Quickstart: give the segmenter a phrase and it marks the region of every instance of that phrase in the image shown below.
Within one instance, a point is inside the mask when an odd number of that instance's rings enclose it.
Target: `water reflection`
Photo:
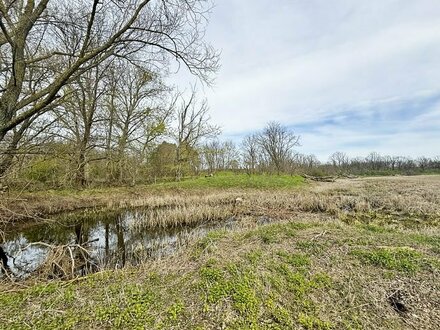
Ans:
[[[40,242],[54,246],[85,246],[87,253],[81,248],[72,249],[76,261],[77,272],[81,274],[104,268],[121,268],[128,264],[135,265],[147,259],[158,258],[173,254],[180,248],[186,246],[188,242],[204,236],[210,230],[220,228],[230,228],[235,222],[233,218],[216,225],[205,225],[168,229],[142,229],[135,225],[138,220],[146,215],[141,210],[126,210],[118,212],[101,212],[97,214],[86,213],[65,215],[52,222],[43,224],[35,224],[22,230],[8,230],[3,247],[9,257],[8,264],[11,272],[22,277],[35,271],[45,260],[51,250],[49,246],[31,243]]]

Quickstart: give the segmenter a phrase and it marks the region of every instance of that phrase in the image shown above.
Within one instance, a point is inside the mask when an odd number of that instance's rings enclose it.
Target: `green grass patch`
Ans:
[[[308,315],[303,313],[301,313],[298,318],[299,323],[306,329],[309,330],[331,330],[332,326],[330,322],[323,321],[316,317],[312,315]]]
[[[258,312],[260,302],[258,301],[256,291],[259,285],[258,281],[252,272],[242,265],[230,264],[226,269],[217,267],[214,263],[210,262],[204,267],[200,271],[201,280],[200,285],[206,303],[215,305],[221,301],[230,299],[234,308],[239,314],[253,322]]]
[[[305,253],[316,255],[320,255],[325,252],[325,250],[326,244],[316,241],[305,240],[301,240],[296,242],[296,246],[302,251],[307,252]]]
[[[311,262],[309,257],[303,254],[289,253],[285,251],[278,251],[277,254],[284,262],[294,267],[300,268],[304,267],[309,266]]]
[[[332,286],[332,279],[325,273],[310,273],[311,260],[305,255],[279,250],[275,253],[265,253],[262,249],[243,254],[244,259],[239,262],[220,264],[221,260],[209,260],[199,271],[200,281],[198,285],[201,298],[205,303],[205,313],[215,313],[224,312],[231,316],[227,311],[231,309],[236,316],[229,325],[231,329],[283,329],[301,326],[305,327],[297,317],[297,311],[307,312],[307,316],[311,318],[313,326],[323,326],[315,329],[325,329],[326,322],[322,321],[315,315],[316,305],[311,298],[312,294],[318,290],[323,290]]]
[[[378,234],[385,233],[391,233],[396,231],[390,228],[387,228],[383,226],[375,224],[363,224],[359,226],[366,231],[372,233],[380,233]]]
[[[304,183],[304,179],[300,176],[280,175],[252,175],[228,173],[222,173],[212,176],[214,177],[204,177],[188,178],[178,182],[170,182],[157,184],[153,185],[154,187],[175,188],[254,188],[264,189],[269,188],[292,188],[300,186]]]
[[[365,250],[356,250],[352,251],[353,255],[357,256],[363,263],[385,268],[391,270],[413,273],[420,269],[422,262],[422,255],[421,253],[408,248],[377,248],[369,251]]]
[[[430,247],[433,252],[439,254],[440,254],[440,236],[434,236],[418,234],[411,234],[410,233],[409,238],[418,243],[426,246]]]

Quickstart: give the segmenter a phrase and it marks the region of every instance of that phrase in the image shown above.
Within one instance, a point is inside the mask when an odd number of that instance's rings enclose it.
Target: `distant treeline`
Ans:
[[[148,140],[148,145],[137,142],[121,142],[120,138],[105,140],[107,130],[102,130],[103,143],[99,145],[98,129],[94,141],[96,145],[90,144],[82,157],[80,145],[54,137],[48,141],[43,140],[39,143],[28,142],[11,155],[13,159],[3,179],[7,185],[18,188],[25,187],[30,189],[51,188],[137,184],[179,180],[191,176],[217,174],[224,171],[230,171],[252,175],[261,174],[279,174],[324,176],[333,175],[411,175],[427,173],[440,173],[440,157],[430,158],[426,157],[412,158],[397,156],[385,156],[373,151],[365,157],[350,158],[344,152],[334,152],[326,162],[320,162],[315,155],[306,155],[296,152],[300,137],[276,122],[269,123],[262,131],[245,137],[240,144],[235,144],[231,141],[220,141],[214,137],[219,130],[208,123],[205,108],[199,108],[180,106],[176,111],[178,116],[177,127],[154,124],[154,139]],[[189,118],[198,118],[200,127],[188,125]],[[198,133],[184,134],[195,128]],[[190,112],[185,115],[185,109]]]
[[[231,142],[225,142],[213,141],[204,145],[201,150],[203,168],[211,172],[226,170],[243,171],[249,174],[274,174],[278,173],[293,174],[305,174],[318,176],[339,175],[393,175],[397,174],[408,175],[440,173],[440,156],[432,157],[420,157],[414,158],[402,156],[394,156],[382,155],[376,152],[371,152],[367,156],[350,158],[346,153],[338,151],[333,153],[326,162],[322,162],[314,154],[301,154],[294,149],[298,144],[298,137],[277,123],[270,123],[262,132],[245,137],[241,144],[237,147]]]

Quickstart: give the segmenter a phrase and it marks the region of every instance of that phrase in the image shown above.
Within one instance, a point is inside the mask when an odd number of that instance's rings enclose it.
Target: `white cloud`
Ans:
[[[439,144],[440,135],[425,131],[425,121],[439,121],[438,108],[428,113],[414,113],[415,121],[403,130],[396,128],[394,132],[380,131],[380,116],[371,131],[367,127],[362,131],[343,126],[346,121],[340,120],[342,126],[325,127],[320,121],[330,116],[337,117],[348,112],[360,112],[365,116],[372,109],[380,105],[383,112],[396,111],[382,104],[419,97],[440,90],[440,3],[436,0],[376,0],[372,1],[326,0],[279,0],[275,2],[243,0],[220,0],[213,12],[207,36],[214,46],[222,49],[222,66],[215,89],[206,91],[213,120],[222,126],[226,135],[236,135],[261,128],[267,121],[276,120],[286,125],[298,125],[309,122],[317,123],[314,132],[303,134],[303,146],[322,155],[346,148],[352,154],[362,154],[369,146],[365,146],[365,141],[370,140],[378,141],[375,146],[382,152],[392,154],[397,150],[418,153],[423,149],[427,154],[440,153],[432,150]],[[412,130],[410,134],[405,132],[408,127]],[[403,141],[406,149],[399,148]],[[424,148],[417,147],[423,141]]]

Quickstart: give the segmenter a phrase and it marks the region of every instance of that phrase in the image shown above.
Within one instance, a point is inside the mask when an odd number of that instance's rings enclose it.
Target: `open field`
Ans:
[[[66,280],[47,281],[43,278],[32,278],[15,284],[4,280],[0,294],[0,323],[4,328],[77,329],[121,328],[126,329],[427,329],[437,329],[440,324],[440,176],[419,176],[415,177],[397,177],[346,179],[331,183],[264,184],[263,188],[211,187],[207,184],[188,183],[186,188],[172,186],[106,191],[100,200],[98,192],[79,192],[78,202],[86,196],[94,206],[127,207],[147,207],[150,213],[135,224],[140,228],[171,227],[219,221],[233,216],[237,220],[235,228],[210,231],[205,238],[190,243],[176,255],[158,260],[145,261],[141,266],[116,270],[107,270],[88,276]]]
[[[271,176],[261,175],[249,176],[245,174],[238,174],[224,173],[224,174],[212,177],[197,177],[177,182],[161,183],[143,186],[87,189],[81,190],[44,190],[35,192],[15,191],[0,195],[0,223],[12,222],[25,219],[37,219],[53,214],[87,208],[102,207],[106,208],[138,206],[153,204],[157,203],[166,204],[177,197],[188,202],[190,198],[195,199],[206,194],[217,194],[220,190],[222,194],[225,190],[234,191],[244,189],[248,190],[257,189],[288,189],[300,187],[304,182],[304,178],[297,176]]]

